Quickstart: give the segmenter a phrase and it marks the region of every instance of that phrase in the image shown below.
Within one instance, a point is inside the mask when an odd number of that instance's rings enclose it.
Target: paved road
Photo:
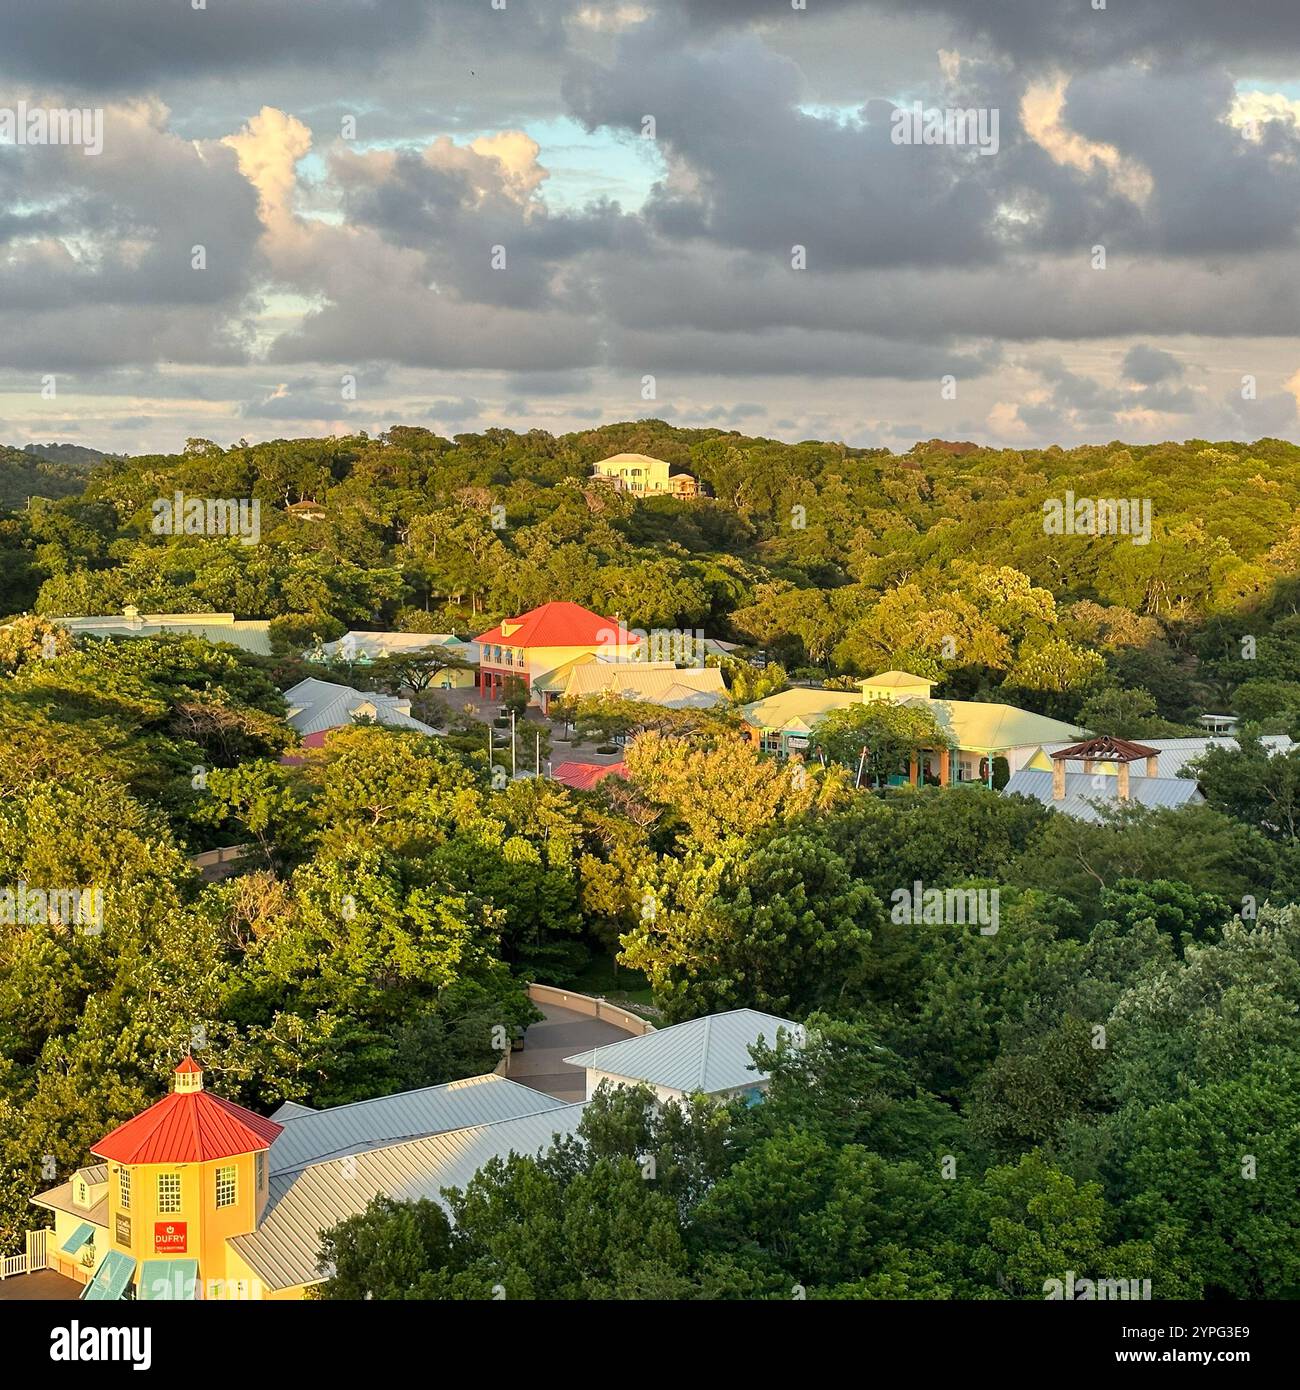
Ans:
[[[526,1029],[524,1051],[510,1054],[507,1074],[512,1080],[566,1101],[585,1100],[585,1073],[581,1068],[564,1065],[563,1057],[600,1045],[618,1041],[632,1035],[613,1024],[555,1005],[539,1005],[545,1015],[544,1020]]]

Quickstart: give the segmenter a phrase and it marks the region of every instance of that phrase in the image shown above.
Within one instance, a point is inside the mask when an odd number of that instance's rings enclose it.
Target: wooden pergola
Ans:
[[[1130,764],[1145,759],[1145,776],[1157,777],[1159,751],[1146,745],[1110,736],[1098,736],[1051,752],[1053,783],[1053,799],[1059,801],[1065,798],[1066,765],[1070,762],[1082,762],[1084,773],[1091,773],[1097,762],[1114,762],[1117,766],[1117,797],[1121,802],[1129,799]]]

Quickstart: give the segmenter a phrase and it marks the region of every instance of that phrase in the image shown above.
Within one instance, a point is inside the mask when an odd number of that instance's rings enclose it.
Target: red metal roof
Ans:
[[[122,1125],[91,1147],[92,1154],[126,1164],[202,1162],[245,1154],[268,1148],[281,1131],[283,1126],[208,1091],[173,1092]]]
[[[572,761],[566,761],[552,768],[552,778],[573,789],[588,790],[609,775],[617,775],[626,779],[628,774],[624,763],[603,764],[594,764]]]
[[[187,1055],[177,1066],[175,1069],[176,1074],[190,1074],[201,1072],[202,1069],[197,1062],[193,1059],[192,1055]]]
[[[475,639],[478,643],[505,644],[518,648],[545,647],[592,647],[617,644],[634,645],[640,640],[625,627],[574,603],[557,601],[542,605],[516,618],[508,619]],[[502,632],[503,625],[510,628],[509,632]]]

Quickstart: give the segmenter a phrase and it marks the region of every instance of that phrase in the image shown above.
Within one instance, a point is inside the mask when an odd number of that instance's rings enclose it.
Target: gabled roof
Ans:
[[[107,1135],[90,1149],[96,1156],[127,1164],[205,1162],[267,1149],[281,1132],[282,1126],[207,1090],[174,1091]]]
[[[716,1094],[766,1080],[766,1074],[755,1071],[748,1049],[761,1037],[770,1045],[776,1045],[778,1028],[791,1032],[798,1026],[790,1020],[747,1008],[708,1016],[602,1046],[563,1059],[566,1063],[637,1081],[644,1081],[685,1093]]]
[[[269,1154],[270,1172],[274,1175],[323,1161],[449,1131],[518,1117],[562,1106],[560,1101],[501,1076],[489,1074],[303,1114],[281,1116],[283,1127]]]
[[[495,627],[475,639],[479,644],[506,644],[515,648],[615,647],[635,644],[640,640],[626,628],[575,603],[557,601],[542,605],[516,618],[505,619]]]
[[[382,1194],[403,1202],[426,1198],[445,1206],[443,1188],[463,1188],[480,1168],[494,1157],[537,1154],[550,1147],[554,1136],[573,1133],[585,1108],[584,1102],[539,1109],[550,1099],[537,1093],[538,1113],[400,1143],[270,1176],[268,1205],[256,1232],[231,1238],[228,1243],[273,1291],[319,1281],[320,1232],[353,1215],[360,1214],[375,1195]]]
[[[108,1180],[108,1167],[105,1162],[79,1168],[71,1179],[50,1189],[31,1195],[31,1204],[50,1210],[63,1212],[89,1221],[101,1228],[107,1228],[107,1210],[108,1200],[106,1191],[89,1209],[77,1205],[73,1198],[73,1182],[79,1175],[92,1187],[106,1184]]]
[[[1002,796],[1023,795],[1038,800],[1046,807],[1085,821],[1103,820],[1102,808],[1113,810],[1126,805],[1171,808],[1202,802],[1204,798],[1195,781],[1187,778],[1131,775],[1129,783],[1129,799],[1122,803],[1118,798],[1118,778],[1104,773],[1065,773],[1065,797],[1058,801],[1053,799],[1053,772],[1023,767],[1013,774],[1002,791]]]

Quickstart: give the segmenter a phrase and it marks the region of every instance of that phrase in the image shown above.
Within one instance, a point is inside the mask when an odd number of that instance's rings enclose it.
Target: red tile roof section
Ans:
[[[604,764],[593,764],[571,761],[566,761],[552,768],[552,778],[571,788],[579,790],[589,790],[608,775],[617,775],[626,779],[628,774],[624,763]]]
[[[626,628],[577,604],[568,602],[550,602],[513,619],[503,620],[512,630],[505,635],[500,624],[475,639],[477,643],[504,644],[517,648],[543,647],[547,648],[613,646],[618,644],[635,645],[640,640]]]
[[[102,1158],[128,1164],[205,1162],[267,1149],[283,1129],[281,1125],[207,1091],[173,1092],[116,1129],[92,1147],[91,1152]]]

